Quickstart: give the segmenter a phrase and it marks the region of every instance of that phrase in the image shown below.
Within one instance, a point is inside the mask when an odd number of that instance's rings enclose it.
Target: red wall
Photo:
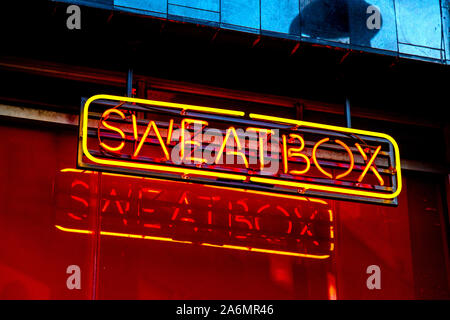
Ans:
[[[194,240],[198,235],[191,224],[181,224],[175,229],[169,229],[162,223],[162,230],[148,230],[143,225],[156,224],[149,210],[144,218],[138,191],[150,187],[162,190],[165,195],[156,210],[173,210],[178,206],[185,216],[225,212],[230,202],[236,211],[238,201],[245,201],[249,208],[247,214],[249,218],[263,205],[292,207],[292,200],[176,182],[148,180],[62,170],[76,167],[76,132],[54,127],[45,128],[30,124],[19,126],[1,124],[0,129],[0,182],[0,269],[0,299],[90,299],[94,297],[107,299],[329,299],[336,285],[337,299],[389,299],[448,298],[448,285],[445,253],[447,249],[443,234],[443,206],[440,177],[405,173],[404,188],[399,198],[399,206],[395,208],[339,201],[325,200],[333,213],[334,249],[326,260],[210,247],[195,244],[124,237],[123,234],[154,235],[161,231],[163,235],[179,236],[179,241]],[[216,245],[245,243],[253,239],[235,218],[244,212],[233,211],[233,228],[218,231],[209,241]],[[313,238],[304,238],[304,252],[314,252],[316,244],[330,244],[320,222],[302,221],[312,223]],[[366,267],[377,264],[381,269],[381,290],[369,290],[366,285]],[[66,285],[68,265],[78,265],[81,269],[81,290],[69,290]],[[282,239],[287,222],[279,217],[266,221],[268,230]],[[299,203],[299,208],[305,212],[313,211],[314,203]],[[186,191],[191,202],[188,206],[180,205],[181,196]],[[97,237],[95,233],[85,234],[75,230],[114,232]],[[210,207],[210,197],[221,197],[221,202]],[[154,204],[151,197],[147,203],[148,209]],[[274,248],[282,244],[271,243]]]

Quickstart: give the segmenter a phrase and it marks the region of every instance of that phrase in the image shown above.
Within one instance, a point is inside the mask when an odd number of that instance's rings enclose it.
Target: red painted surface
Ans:
[[[448,298],[441,220],[442,200],[439,193],[439,179],[426,176],[406,176],[398,208],[348,202],[326,200],[334,213],[335,224],[335,248],[329,259],[321,260],[203,246],[202,245],[101,235],[98,243],[95,234],[84,234],[62,231],[54,226],[66,223],[66,227],[134,234],[150,234],[161,221],[150,219],[153,209],[170,208],[172,215],[187,185],[175,182],[161,182],[155,185],[165,191],[167,204],[154,208],[151,199],[139,210],[135,207],[140,201],[127,201],[129,188],[134,192],[131,196],[139,198],[139,190],[153,187],[131,178],[102,175],[99,195],[95,191],[99,186],[98,174],[62,173],[60,169],[76,167],[76,131],[65,131],[57,128],[31,127],[17,127],[2,125],[0,129],[0,242],[0,299],[88,299],[95,298],[160,299],[327,299],[337,294],[337,299],[379,299]],[[267,196],[245,194],[241,192],[188,185],[188,194],[196,197],[193,207],[181,206],[178,218],[187,218],[176,232],[180,237],[179,241],[194,240],[195,228],[208,228],[209,211],[227,210],[226,205],[230,200],[238,208],[238,201],[247,199],[248,211],[253,213],[265,205],[290,207],[287,201],[280,198],[268,200]],[[382,290],[368,290],[366,286],[366,267],[374,264],[380,266]],[[66,267],[74,264],[81,267],[81,290],[68,290],[66,286]],[[232,230],[235,236],[248,236],[245,208],[242,204],[231,217],[238,228]],[[207,198],[220,197],[227,200],[220,210],[209,206]],[[271,234],[287,232],[287,223],[279,218]],[[188,224],[200,214],[204,214],[205,223],[197,225]],[[137,212],[147,214],[147,219],[137,219]],[[103,211],[100,226],[97,213]],[[245,237],[232,240],[246,242]],[[249,224],[255,227],[255,219]]]

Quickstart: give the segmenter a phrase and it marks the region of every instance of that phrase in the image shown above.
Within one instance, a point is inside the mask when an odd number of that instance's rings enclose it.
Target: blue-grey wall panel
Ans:
[[[97,0],[52,0],[54,1],[128,11],[164,18],[197,23],[259,34],[267,34],[278,37],[298,39],[308,42],[317,42],[327,45],[354,48],[388,54],[398,54],[418,59],[433,59],[437,62],[450,63],[450,0]],[[379,28],[367,28],[367,21],[372,14],[366,10],[370,5],[378,8],[381,15],[381,23]]]
[[[399,52],[402,54],[421,56],[423,57],[435,59],[441,59],[443,58],[442,53],[443,55],[443,51],[436,49],[407,44],[400,43],[398,44],[399,48]]]
[[[260,29],[260,0],[221,0],[221,23],[247,28]]]
[[[141,10],[150,11],[161,13],[167,13],[167,0],[114,0],[114,5],[117,6],[127,7],[129,8]]]
[[[442,28],[441,19],[440,0],[415,1],[409,0],[396,0],[397,23],[399,44],[409,44],[409,46],[400,46],[400,52],[422,56],[426,56],[435,51],[428,48],[439,49],[443,49],[443,43],[441,35]]]
[[[380,28],[375,34],[370,41],[370,47],[380,49],[388,50],[393,51],[397,51],[397,31],[395,11],[394,0],[371,0],[370,3],[378,9],[380,13],[381,19],[381,23]],[[367,14],[367,18],[371,18],[372,13]]]
[[[397,36],[395,15],[394,0],[367,0],[369,1],[349,0],[349,15],[350,43],[353,45],[393,51],[397,51]]]
[[[311,38],[343,43],[348,44],[350,39],[349,30],[348,5],[346,0],[300,0],[300,15],[299,20],[301,33],[303,37]]]
[[[261,29],[268,31],[288,34],[289,33],[295,35],[300,35],[298,16],[299,16],[299,0],[286,0],[282,1],[278,0],[261,0]]]

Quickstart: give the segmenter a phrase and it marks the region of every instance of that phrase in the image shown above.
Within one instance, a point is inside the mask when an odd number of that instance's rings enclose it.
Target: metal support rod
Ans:
[[[132,97],[133,81],[133,70],[131,68],[128,70],[127,83],[127,95],[128,97]]]
[[[345,110],[346,126],[349,128],[351,128],[351,112],[350,101],[348,97],[347,96],[345,106]]]
[[[304,105],[301,103],[296,102],[294,105],[294,106],[296,109],[296,119],[299,120],[303,120],[304,109]]]

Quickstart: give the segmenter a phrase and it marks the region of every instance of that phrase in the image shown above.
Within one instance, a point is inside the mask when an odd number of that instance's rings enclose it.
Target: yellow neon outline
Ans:
[[[251,252],[268,253],[273,254],[284,255],[300,257],[318,259],[326,259],[330,257],[330,255],[318,255],[297,253],[291,252],[265,249],[246,247],[237,246],[229,245],[217,245],[206,243],[200,243],[200,245],[204,246],[222,248],[230,249],[247,251]],[[170,238],[159,237],[149,236],[134,234],[121,233],[105,231],[100,231],[100,235],[109,236],[121,237],[134,239],[155,240],[159,241],[180,243],[189,244],[194,244],[190,241],[186,241],[174,240]],[[90,230],[76,229],[63,227],[59,225],[55,225],[56,228],[62,231],[66,232],[86,234],[94,234],[94,232]]]
[[[237,116],[243,117],[245,112],[196,106],[142,99],[107,95],[95,95],[87,100],[82,115],[83,122],[82,133],[82,149],[84,154],[87,158],[95,163],[114,166],[120,166],[138,169],[145,169],[196,175],[218,177],[234,180],[245,181],[248,177],[241,175],[205,171],[200,169],[190,169],[148,164],[137,164],[130,162],[105,160],[95,158],[88,152],[87,145],[87,134],[88,112],[89,105],[94,101],[99,99],[103,99],[135,103],[150,104],[164,107],[200,111],[218,114]],[[396,172],[397,178],[397,188],[395,192],[391,194],[385,194],[377,192],[363,191],[344,188],[317,185],[265,178],[254,177],[250,177],[250,181],[261,183],[288,186],[344,194],[383,199],[393,199],[399,195],[402,189],[401,170],[399,147],[395,140],[390,136],[386,134],[362,130],[308,122],[296,120],[263,115],[251,113],[249,117],[253,119],[290,124],[340,132],[359,134],[383,138],[391,142],[394,148]]]
[[[80,173],[86,172],[86,170],[77,169],[67,168],[63,168],[65,169],[61,169],[60,172],[65,172]]]
[[[402,188],[401,171],[400,156],[398,144],[396,142],[392,137],[386,134],[356,129],[314,123],[297,120],[282,118],[251,113],[249,116],[251,119],[264,120],[275,122],[291,124],[299,126],[303,126],[340,132],[365,135],[383,138],[391,142],[394,148],[397,179],[397,190],[391,194],[384,194],[376,192],[372,192],[325,186],[279,180],[255,177],[251,177],[250,181],[261,183],[274,184],[309,189],[343,194],[347,194],[372,198],[388,199],[392,199],[396,197],[400,194]]]
[[[83,122],[82,131],[82,149],[85,156],[90,160],[95,163],[106,165],[128,167],[138,169],[158,170],[160,171],[181,173],[186,175],[193,174],[203,176],[209,176],[244,181],[246,180],[246,176],[216,172],[212,172],[196,169],[180,168],[169,166],[146,164],[138,164],[130,162],[106,160],[107,159],[100,159],[96,158],[89,153],[87,146],[87,137],[88,111],[89,107],[92,102],[99,99],[105,99],[119,101],[133,102],[146,104],[153,103],[153,101],[134,98],[122,97],[107,95],[96,95],[87,100],[82,115]],[[236,115],[235,111],[226,110],[222,112],[224,110],[203,107],[191,106],[162,102],[154,102],[159,105],[166,107],[177,108],[182,108],[185,110],[194,110],[211,112],[210,109],[214,110],[217,113],[223,114]],[[238,115],[243,114],[245,113],[241,112]]]

